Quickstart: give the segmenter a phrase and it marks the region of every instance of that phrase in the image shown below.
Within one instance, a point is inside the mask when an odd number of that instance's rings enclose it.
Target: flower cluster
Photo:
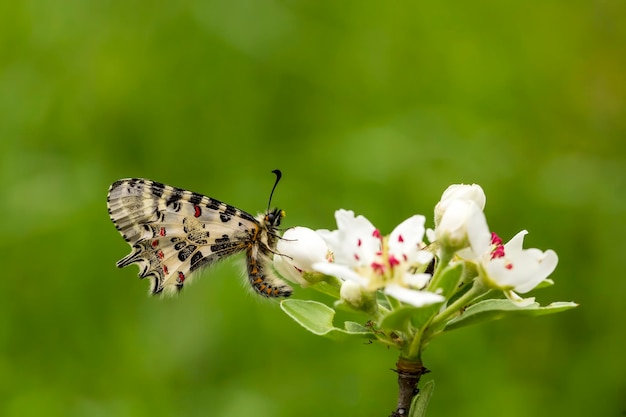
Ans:
[[[432,276],[425,272],[435,255],[454,253],[456,260],[476,264],[479,279],[486,288],[501,290],[511,300],[522,306],[534,302],[533,298],[523,299],[516,293],[525,293],[533,289],[553,272],[557,263],[557,254],[551,250],[543,252],[537,249],[522,249],[523,237],[528,233],[522,230],[506,244],[494,233],[489,230],[483,210],[487,199],[481,187],[475,185],[452,185],[443,194],[435,209],[435,230],[429,230],[430,248],[423,240],[425,233],[425,216],[415,215],[402,222],[386,237],[366,218],[351,211],[340,209],[335,214],[337,230],[313,230],[303,227],[289,228],[278,244],[275,267],[285,278],[305,286],[309,283],[304,277],[306,272],[316,272],[342,279],[341,299],[356,308],[369,299],[367,295],[379,290],[404,303],[417,307],[446,301],[434,288],[430,291],[425,290]]]
[[[434,229],[425,229],[426,217],[416,214],[401,223],[386,236],[365,217],[348,210],[338,210],[335,214],[337,230],[315,230],[304,227],[289,228],[277,244],[274,267],[281,276],[303,286],[319,288],[322,283],[336,291],[321,291],[336,297],[335,307],[344,306],[369,315],[368,328],[346,322],[344,329],[329,324],[335,311],[316,301],[284,300],[280,306],[299,323],[316,334],[338,333],[357,334],[368,333],[372,338],[399,348],[404,358],[417,358],[428,341],[441,332],[483,320],[501,318],[512,312],[523,312],[533,315],[552,313],[575,307],[575,303],[554,303],[541,307],[534,299],[520,297],[542,284],[552,284],[547,278],[555,269],[559,258],[553,250],[523,249],[523,239],[527,233],[524,229],[506,243],[490,230],[484,212],[486,197],[480,185],[451,185],[443,194],[434,211]],[[498,299],[497,294],[503,294],[506,300]],[[496,297],[488,297],[494,290]],[[473,320],[465,320],[474,314]]]
[[[426,250],[423,242],[425,217],[420,215],[413,216],[398,225],[388,237],[383,237],[378,229],[363,216],[355,216],[354,211],[338,210],[335,215],[338,229],[333,231],[325,230],[314,231],[300,227],[287,230],[277,249],[279,253],[289,258],[291,262],[282,260],[286,257],[277,257],[275,265],[279,272],[297,282],[302,283],[303,272],[316,272],[337,277],[342,280],[341,293],[342,300],[352,306],[358,308],[372,299],[371,294],[378,290],[399,300],[417,307],[443,302],[444,298],[440,295],[422,290],[431,276],[423,272],[433,258],[433,254]],[[303,261],[302,253],[306,253],[306,262]],[[287,267],[290,262],[292,268]],[[310,250],[302,250],[306,247]]]

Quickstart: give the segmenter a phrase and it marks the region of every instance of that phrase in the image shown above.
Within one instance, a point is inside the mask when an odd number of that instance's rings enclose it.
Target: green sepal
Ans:
[[[414,398],[411,404],[409,413],[409,417],[424,417],[426,414],[426,410],[430,399],[433,393],[434,389],[434,380],[429,380],[431,381],[426,382],[419,392]]]
[[[469,307],[459,316],[449,321],[444,330],[447,331],[470,325],[476,324],[488,321],[511,317],[536,316],[561,312],[578,306],[578,304],[571,302],[555,302],[545,306],[541,306],[537,303],[533,303],[527,306],[519,306],[507,299],[491,299],[479,302]]]
[[[308,287],[319,292],[330,296],[336,299],[340,299],[340,285],[332,280],[338,280],[334,277],[324,276],[328,278],[327,280],[320,281],[313,284]]]
[[[551,279],[545,279],[537,285],[534,289],[534,290],[543,288],[548,287],[554,285],[554,281]]]
[[[345,336],[356,336],[373,338],[373,331],[357,323],[349,321],[344,323],[345,328],[338,328],[333,325],[333,319],[336,311],[322,303],[311,300],[287,299],[280,302],[281,309],[296,322],[313,334],[335,338]]]

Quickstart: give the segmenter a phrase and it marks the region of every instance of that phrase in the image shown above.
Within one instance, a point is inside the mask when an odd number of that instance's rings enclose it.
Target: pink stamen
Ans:
[[[491,243],[494,245],[502,245],[503,243],[502,239],[494,232],[492,232]]]
[[[390,257],[389,255],[389,263],[391,267],[392,267],[396,266],[400,264],[400,262],[395,256],[391,255]]]
[[[498,246],[492,251],[491,258],[492,259],[500,258],[505,256],[504,246]]]
[[[372,262],[371,267],[374,271],[381,275],[384,273],[384,265],[381,263],[376,262]]]
[[[492,232],[491,242],[494,247],[491,253],[491,259],[493,259],[500,258],[505,256],[505,251],[502,239],[496,234],[497,233]]]
[[[380,239],[381,237],[380,231],[377,229],[375,229],[372,235],[373,235],[373,237]]]

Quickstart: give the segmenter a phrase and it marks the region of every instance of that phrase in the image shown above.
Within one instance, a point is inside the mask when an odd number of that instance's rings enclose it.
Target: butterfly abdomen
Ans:
[[[292,288],[276,276],[271,269],[271,261],[268,255],[264,254],[257,245],[251,245],[247,250],[247,271],[249,280],[252,287],[258,294],[267,297],[289,297],[292,293]]]

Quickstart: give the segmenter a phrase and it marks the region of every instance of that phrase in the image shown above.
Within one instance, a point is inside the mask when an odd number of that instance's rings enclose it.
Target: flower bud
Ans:
[[[445,212],[453,200],[460,200],[471,201],[475,203],[481,211],[484,209],[486,201],[486,197],[480,185],[474,184],[470,185],[460,184],[454,184],[447,188],[442,195],[441,200],[436,204],[434,217],[436,226],[438,225]]]
[[[303,272],[309,272],[313,271],[312,264],[322,262],[327,262],[328,252],[329,251],[325,241],[314,230],[304,227],[295,227],[287,230],[278,242],[276,247],[277,253],[274,257],[274,267],[280,275],[289,280],[304,286],[308,284],[307,280],[303,276]]]
[[[482,229],[483,223],[486,230],[486,220],[484,214],[477,204],[470,200],[452,200],[449,203],[438,224],[435,229],[435,237],[441,246],[456,251],[468,247],[470,243],[468,234],[468,230],[473,230],[477,228]]]

